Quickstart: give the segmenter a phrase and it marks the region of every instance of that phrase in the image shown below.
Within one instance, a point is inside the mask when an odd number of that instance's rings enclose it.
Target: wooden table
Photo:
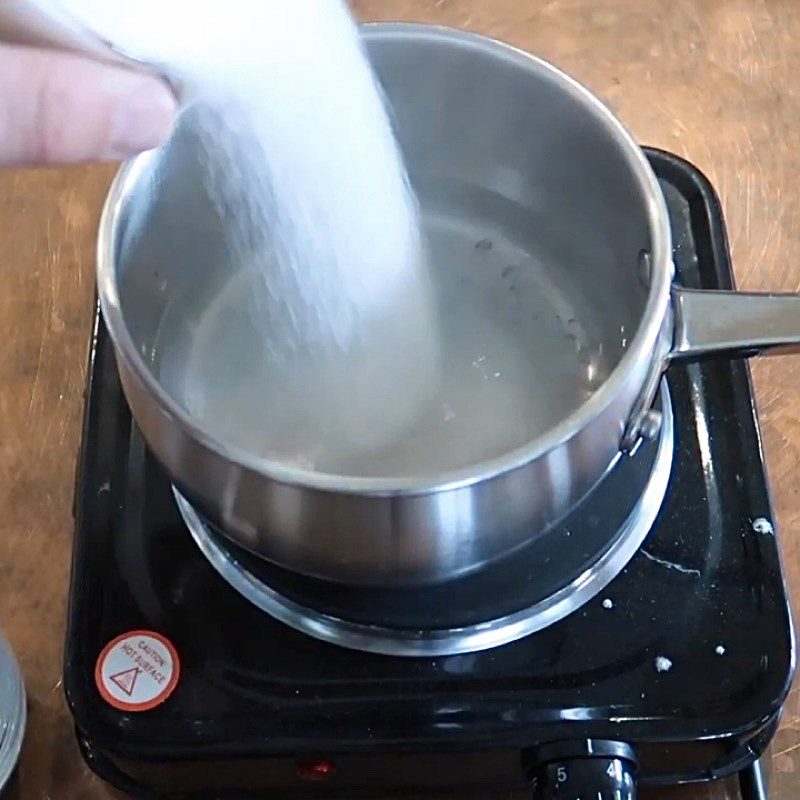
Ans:
[[[800,4],[791,0],[357,0],[353,4],[361,18],[427,21],[474,30],[503,39],[554,62],[602,96],[642,143],[663,147],[689,158],[711,178],[723,200],[739,286],[747,289],[800,290]],[[18,782],[11,797],[40,800],[110,798],[113,794],[87,770],[78,753],[61,689],[61,659],[72,528],[71,507],[74,460],[78,445],[93,283],[94,240],[100,206],[112,172],[107,166],[64,170],[0,172],[0,490],[0,619],[19,657],[30,697],[30,720]],[[785,564],[796,601],[800,600],[800,484],[794,473],[800,458],[800,359],[786,357],[756,363],[754,371]],[[800,692],[793,690],[772,751],[774,800],[800,797]],[[734,798],[734,788],[721,786],[643,794],[645,798]]]

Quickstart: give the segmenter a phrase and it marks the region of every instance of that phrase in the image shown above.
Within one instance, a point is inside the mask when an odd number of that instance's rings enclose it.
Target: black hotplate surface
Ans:
[[[542,742],[591,736],[630,742],[639,750],[642,781],[656,783],[713,778],[740,768],[763,749],[772,733],[793,670],[793,640],[776,535],[753,530],[755,519],[773,520],[746,364],[721,360],[671,367],[668,374],[676,423],[676,444],[670,488],[659,518],[638,555],[598,598],[551,628],[492,651],[434,659],[404,659],[353,652],[309,638],[278,623],[237,595],[203,558],[180,519],[168,481],[146,449],[124,401],[107,332],[98,319],[92,351],[83,442],[76,493],[76,526],[64,683],[83,751],[94,770],[130,792],[245,796],[244,789],[321,790],[297,777],[294,759],[309,756],[332,758],[338,767],[329,787],[350,795],[361,790],[465,786],[503,788],[523,785],[519,751]],[[693,167],[668,154],[648,151],[669,205],[678,278],[686,286],[731,289],[732,277],[719,204],[710,186]],[[115,710],[100,697],[94,682],[94,667],[102,648],[119,634],[139,629],[158,631],[173,642],[181,659],[181,678],[165,704],[141,714]]]

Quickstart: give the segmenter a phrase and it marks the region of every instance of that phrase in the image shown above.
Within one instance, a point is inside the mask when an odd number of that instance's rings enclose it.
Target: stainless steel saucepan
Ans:
[[[98,254],[98,285],[103,314],[114,342],[124,389],[137,424],[183,496],[208,520],[251,551],[294,571],[354,585],[394,585],[441,581],[476,570],[531,541],[584,497],[619,457],[635,457],[637,442],[658,432],[660,414],[652,407],[661,375],[671,360],[717,353],[761,352],[800,342],[800,300],[796,297],[689,291],[674,284],[669,223],[660,187],[640,149],[610,112],[593,95],[547,63],[499,43],[467,33],[420,25],[372,24],[362,30],[367,49],[392,107],[397,131],[438,257],[435,270],[465,269],[478,280],[514,278],[506,317],[517,319],[520,346],[531,353],[532,382],[556,400],[537,405],[538,433],[478,462],[413,476],[330,474],[259,456],[212,433],[176,399],[158,368],[157,345],[166,316],[188,329],[231,277],[221,243],[224,221],[203,190],[197,141],[182,131],[161,152],[144,155],[123,168],[110,192],[102,220]],[[558,394],[559,365],[537,317],[544,306],[591,345],[586,369],[595,370],[593,390],[573,401]]]

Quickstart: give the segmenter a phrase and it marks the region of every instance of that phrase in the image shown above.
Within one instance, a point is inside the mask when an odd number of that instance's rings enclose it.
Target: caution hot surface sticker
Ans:
[[[147,711],[165,702],[175,689],[180,675],[180,665],[178,655],[173,645],[162,635],[152,631],[138,630],[123,634],[107,644],[98,658],[95,670],[95,681],[100,694],[106,702],[117,709],[135,712]]]

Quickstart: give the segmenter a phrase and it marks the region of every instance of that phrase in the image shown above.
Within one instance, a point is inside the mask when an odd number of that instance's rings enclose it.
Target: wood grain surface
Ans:
[[[354,0],[353,5],[362,19],[425,21],[473,30],[500,38],[552,61],[592,89],[611,106],[640,142],[669,149],[693,161],[710,177],[723,199],[739,288],[800,291],[800,3],[793,0],[388,0]],[[45,171],[0,171],[0,618],[21,662],[30,699],[30,719],[19,775],[10,797],[37,800],[98,799],[116,796],[87,770],[78,753],[61,688],[61,656],[72,531],[71,506],[74,463],[78,444],[93,289],[94,243],[99,212],[112,172],[108,166]],[[762,426],[786,568],[798,609],[800,597],[800,483],[795,475],[800,454],[800,360],[792,356],[758,362],[754,368]],[[793,690],[772,751],[773,800],[800,798],[800,691]],[[725,799],[738,797],[732,783],[643,794],[645,800]]]

